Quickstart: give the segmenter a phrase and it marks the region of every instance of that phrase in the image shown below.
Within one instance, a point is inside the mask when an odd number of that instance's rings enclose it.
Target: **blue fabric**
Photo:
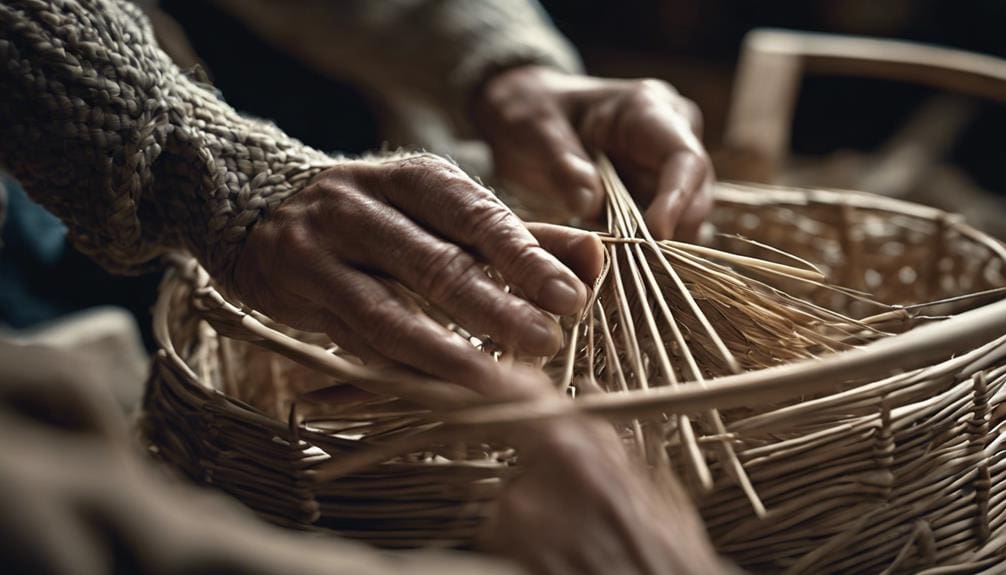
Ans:
[[[0,181],[6,193],[6,208],[5,221],[0,234],[3,246],[0,250],[0,321],[14,327],[25,327],[61,316],[64,311],[60,306],[34,289],[40,275],[57,264],[64,255],[67,248],[66,239],[66,229],[56,217],[31,200],[17,182],[7,177],[0,177]]]
[[[7,210],[6,219],[0,235],[6,248],[25,250],[27,256],[44,263],[52,264],[59,260],[65,250],[66,229],[62,222],[38,204],[31,200],[16,181],[8,177],[0,176],[0,181],[7,193]]]
[[[136,277],[112,276],[69,244],[65,228],[58,219],[30,199],[19,185],[8,178],[0,180],[7,192],[7,208],[6,221],[0,233],[3,244],[0,248],[0,325],[22,328],[53,320],[69,313],[99,305],[113,305],[125,308],[135,316],[148,349],[152,349],[151,319],[149,311],[154,302],[160,274],[154,273]]]

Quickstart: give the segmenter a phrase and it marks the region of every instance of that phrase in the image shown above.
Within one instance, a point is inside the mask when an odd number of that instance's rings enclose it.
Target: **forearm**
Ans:
[[[451,118],[459,132],[470,132],[467,109],[474,91],[487,75],[498,69],[521,64],[534,63],[577,72],[581,65],[574,49],[557,31],[534,0],[495,0],[487,2],[402,0],[366,1],[303,0],[280,2],[273,0],[214,0],[267,39],[325,73],[355,82],[377,95],[385,97],[408,95],[424,99]]]
[[[208,87],[193,82],[158,49],[146,18],[131,4],[114,0],[58,3],[20,0],[0,4],[0,124],[6,128],[0,143],[0,166],[9,169],[33,197],[65,221],[74,244],[112,270],[132,271],[171,249],[189,249],[218,277],[228,276],[237,253],[250,227],[334,160],[301,144],[266,122],[241,117]]]

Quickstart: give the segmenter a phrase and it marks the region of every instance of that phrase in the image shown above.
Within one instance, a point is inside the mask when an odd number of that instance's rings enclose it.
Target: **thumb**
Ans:
[[[604,257],[604,248],[598,236],[591,232],[570,227],[543,223],[526,223],[527,228],[538,241],[542,248],[551,253],[577,275],[579,279],[589,286],[593,284],[602,269]]]

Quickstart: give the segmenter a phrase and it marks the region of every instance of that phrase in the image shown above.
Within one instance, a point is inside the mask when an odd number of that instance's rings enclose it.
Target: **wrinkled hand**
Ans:
[[[243,301],[277,320],[299,329],[327,333],[333,341],[368,361],[387,359],[488,395],[507,383],[505,371],[487,356],[394,294],[386,279],[395,280],[437,306],[473,335],[487,335],[507,348],[535,356],[555,354],[562,344],[559,322],[541,310],[561,315],[579,313],[587,299],[588,290],[580,278],[592,281],[602,265],[600,240],[585,232],[545,225],[525,225],[488,191],[446,160],[428,154],[404,158],[345,162],[328,169],[253,228],[236,265],[232,289]],[[489,264],[528,300],[506,292],[486,274],[480,260]],[[559,260],[564,259],[576,273]]]
[[[658,239],[693,239],[712,204],[711,185],[713,174],[709,158],[701,143],[701,115],[694,103],[680,95],[666,83],[655,80],[614,80],[571,75],[544,67],[524,66],[505,70],[490,78],[476,96],[472,110],[474,123],[492,149],[497,174],[540,207],[543,197],[569,214],[591,219],[599,217],[603,203],[602,184],[586,150],[606,152],[645,211],[646,224]]]
[[[524,472],[507,486],[500,500],[496,515],[483,535],[484,546],[490,550],[512,558],[537,575],[591,574],[604,575],[727,573],[731,568],[717,557],[694,510],[682,492],[659,493],[642,470],[630,461],[612,428],[602,422],[574,418],[545,422],[528,429],[516,439]]]

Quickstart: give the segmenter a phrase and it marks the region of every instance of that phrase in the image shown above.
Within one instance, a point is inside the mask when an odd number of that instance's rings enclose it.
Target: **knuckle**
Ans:
[[[496,301],[490,312],[494,312],[497,319],[496,329],[500,332],[499,336],[510,342],[517,341],[531,325],[541,325],[545,322],[549,321],[545,315],[526,301],[513,295]]]
[[[371,328],[362,331],[372,344],[386,351],[391,358],[399,358],[404,350],[416,339],[414,319],[408,314],[401,311],[388,311],[385,305],[375,302],[364,308],[364,317],[370,320]]]
[[[687,98],[681,97],[679,106],[677,108],[680,115],[682,115],[692,128],[693,132],[700,135],[704,128],[704,118],[700,107],[693,101]]]
[[[503,123],[514,128],[529,128],[540,124],[548,118],[552,116],[553,112],[552,108],[544,102],[539,100],[520,100],[510,101],[500,107],[500,117]]]
[[[691,120],[701,122],[703,119],[703,114],[701,109],[696,102],[688,98],[682,97],[681,99],[682,105]]]
[[[507,208],[497,205],[495,209],[487,210],[477,218],[473,218],[473,227],[481,236],[484,254],[498,270],[504,273],[508,283],[524,283],[538,271],[544,275],[552,270],[545,270],[545,266],[551,267],[550,259],[547,251],[543,248],[527,233],[525,228]]]
[[[388,173],[393,184],[422,188],[427,187],[438,179],[447,176],[456,176],[460,170],[452,163],[446,159],[431,153],[420,153],[400,158],[388,160]]]
[[[499,258],[501,265],[512,279],[532,277],[535,270],[541,267],[546,260],[546,251],[538,245],[530,241],[508,241],[500,251]]]
[[[694,173],[696,182],[700,183],[706,180],[712,173],[712,168],[711,161],[705,151],[701,150],[690,150],[684,153],[689,159],[688,165]]]
[[[435,302],[443,302],[461,292],[478,271],[474,259],[461,249],[456,246],[448,244],[432,250],[430,254],[420,260],[419,264],[422,269],[420,275],[419,288],[421,292]]]
[[[671,85],[664,81],[651,78],[637,80],[632,87],[632,95],[639,100],[652,103],[657,102],[666,101],[671,98],[677,96],[677,92]]]
[[[491,110],[499,111],[503,109],[511,103],[515,101],[523,100],[527,94],[525,83],[509,81],[500,77],[506,74],[502,74],[491,80],[486,82],[482,94],[482,98],[486,106]]]
[[[332,221],[346,221],[358,215],[354,211],[358,203],[359,187],[354,179],[328,178],[324,181],[317,183],[299,193],[283,204],[267,221],[275,221],[285,228],[299,228],[307,230],[330,226]]]
[[[276,243],[284,250],[294,254],[298,254],[310,251],[311,239],[311,235],[308,226],[301,225],[295,220],[288,220],[279,224],[274,230]]]
[[[452,165],[447,160],[435,154],[427,152],[423,152],[410,155],[392,160],[394,165],[403,170],[428,169],[437,169]]]
[[[475,238],[497,237],[501,239],[505,239],[500,235],[505,235],[513,216],[510,210],[493,197],[487,195],[482,197],[476,196],[471,196],[461,208],[460,212],[462,237]]]

